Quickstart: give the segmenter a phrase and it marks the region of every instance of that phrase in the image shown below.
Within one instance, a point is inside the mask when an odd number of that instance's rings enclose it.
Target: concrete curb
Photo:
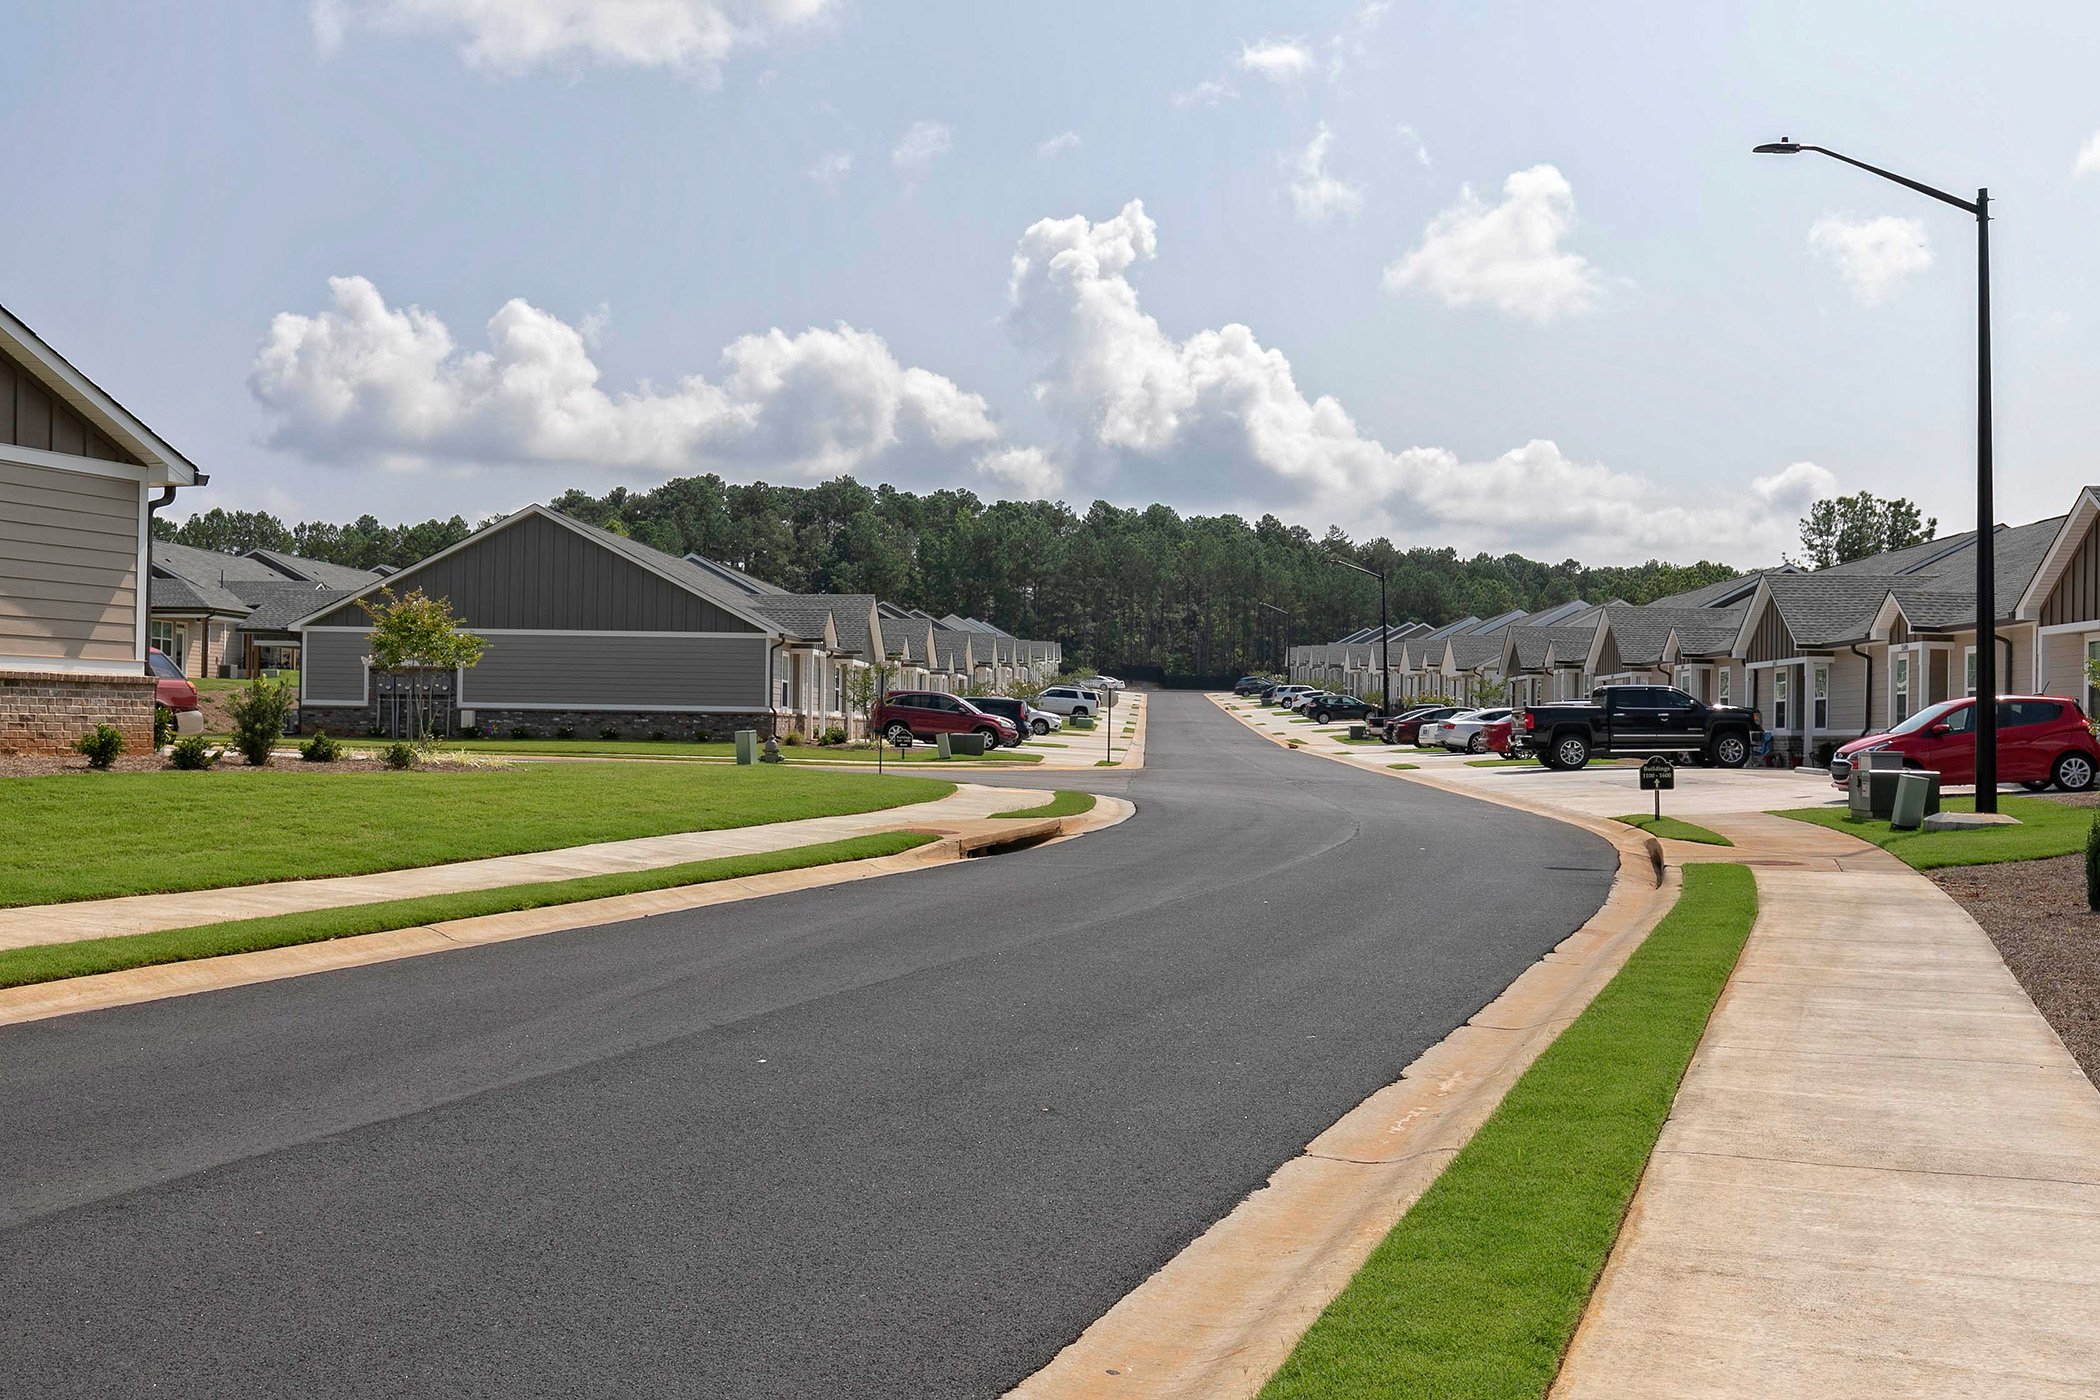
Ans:
[[[1093,811],[1071,817],[1021,821],[991,818],[941,827],[908,823],[893,830],[935,832],[940,840],[896,855],[476,917],[286,947],[172,963],[0,989],[0,1026],[450,951],[456,949],[904,873],[954,863],[991,850],[1086,835],[1118,824],[1135,813],[1134,805],[1120,798],[1098,797]]]
[[[1318,1137],[1224,1218],[1100,1318],[1042,1369],[1008,1393],[1015,1400],[1112,1396],[1164,1400],[1217,1400],[1255,1395],[1373,1250],[1494,1110],[1513,1083],[1604,986],[1673,904],[1680,881],[1656,839],[1620,823],[1541,813],[1597,832],[1620,852],[1620,870],[1605,904],[1595,916],[1517,978],[1500,996]]]

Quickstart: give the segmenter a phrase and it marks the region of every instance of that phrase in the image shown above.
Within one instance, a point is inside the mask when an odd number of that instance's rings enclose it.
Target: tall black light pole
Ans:
[[[1270,603],[1257,601],[1256,606],[1278,614],[1281,618],[1282,640],[1283,644],[1279,668],[1287,681],[1289,677],[1288,642],[1289,610]]]
[[[1387,575],[1330,554],[1328,562],[1376,578],[1379,584],[1380,604],[1381,658],[1383,681],[1381,712],[1385,714],[1397,713],[1393,707],[1389,645],[1390,635],[1387,607]]]
[[[1754,147],[1754,153],[1776,154],[1819,153],[1858,168],[1970,213],[1976,221],[1978,244],[1978,352],[1976,586],[1977,632],[1976,777],[1975,810],[1980,813],[1997,812],[1997,641],[1995,619],[1995,517],[1993,490],[1988,221],[1989,192],[1981,187],[1972,202],[1820,146],[1783,140]]]

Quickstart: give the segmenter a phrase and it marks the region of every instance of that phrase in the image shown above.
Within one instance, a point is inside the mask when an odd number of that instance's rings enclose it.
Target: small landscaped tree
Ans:
[[[879,663],[851,668],[846,675],[843,685],[843,696],[849,713],[861,717],[865,731],[871,732],[873,712],[889,689],[889,682],[895,668],[888,661]]]
[[[475,666],[486,648],[486,640],[465,630],[465,620],[453,616],[448,600],[430,598],[417,589],[397,600],[390,589],[381,590],[382,603],[358,600],[373,625],[368,637],[370,665],[375,669],[402,672],[409,688],[409,711],[416,744],[428,745],[434,713],[433,676]]]
[[[266,766],[284,730],[285,721],[293,705],[293,697],[290,685],[256,676],[231,702],[230,710],[234,723],[234,746],[239,749],[251,766]]]

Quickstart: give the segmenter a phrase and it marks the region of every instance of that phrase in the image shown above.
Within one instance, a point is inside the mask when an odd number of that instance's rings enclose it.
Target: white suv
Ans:
[[[1057,685],[1046,688],[1034,702],[1037,708],[1062,716],[1090,716],[1101,708],[1099,697],[1095,691],[1071,685]]]

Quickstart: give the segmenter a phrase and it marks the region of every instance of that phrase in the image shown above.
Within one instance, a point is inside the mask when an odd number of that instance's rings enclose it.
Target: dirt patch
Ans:
[[[2053,859],[1945,869],[1928,874],[1964,907],[1992,939],[2015,977],[2095,1085],[2100,1085],[2100,915],[2088,912],[2082,854]],[[2100,807],[2100,794],[2050,799],[2086,808]]]
[[[346,756],[332,763],[305,763],[282,750],[266,769],[251,768],[236,752],[228,750],[211,769],[201,770],[200,776],[293,770],[310,773],[368,773],[383,768],[376,755]],[[82,757],[70,756],[0,756],[0,778],[74,775],[86,778],[96,777]],[[442,754],[427,758],[421,766],[426,771],[470,772],[510,767],[513,762],[497,756]],[[112,765],[112,772],[152,772],[172,769],[164,754],[120,756]]]

